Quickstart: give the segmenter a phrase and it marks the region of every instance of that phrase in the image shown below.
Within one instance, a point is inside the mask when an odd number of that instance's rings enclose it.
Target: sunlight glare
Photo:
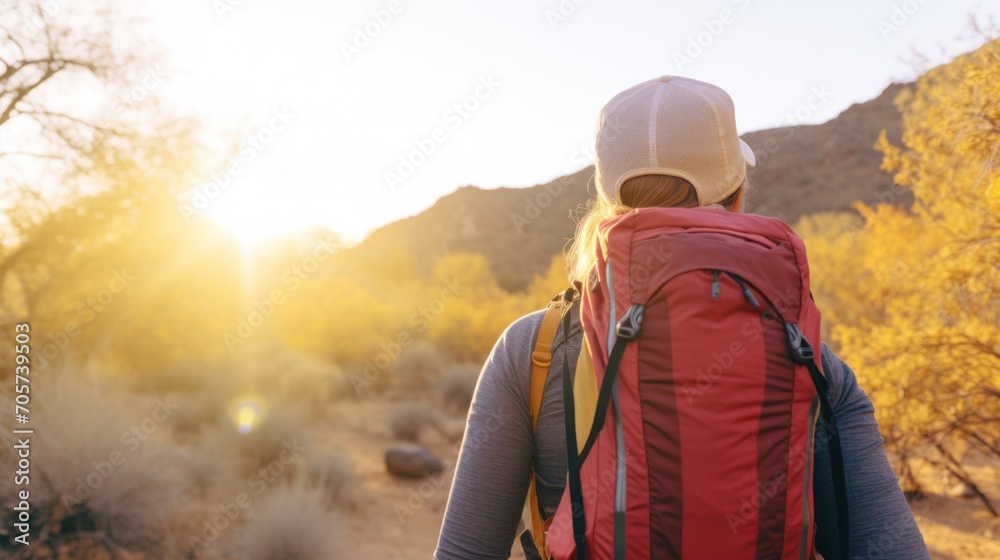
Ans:
[[[263,420],[266,414],[266,409],[264,401],[259,396],[252,394],[246,394],[235,398],[231,407],[231,412],[234,423],[241,434],[249,434],[251,430],[258,426]]]
[[[301,213],[287,204],[282,204],[268,196],[257,193],[249,193],[243,196],[233,197],[222,200],[206,213],[209,217],[247,248],[255,247],[261,242],[277,236],[292,234],[316,224],[304,219]]]

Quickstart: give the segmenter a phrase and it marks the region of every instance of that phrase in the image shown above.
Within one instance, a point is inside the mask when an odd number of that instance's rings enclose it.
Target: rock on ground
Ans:
[[[390,447],[385,453],[385,464],[389,473],[395,476],[409,478],[420,478],[432,474],[442,472],[444,468],[442,461],[426,448],[415,444],[400,444]]]

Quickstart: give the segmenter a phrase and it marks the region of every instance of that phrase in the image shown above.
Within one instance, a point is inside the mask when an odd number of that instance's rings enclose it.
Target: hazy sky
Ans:
[[[938,63],[975,45],[962,38],[970,12],[1000,18],[998,3],[961,0],[868,1],[714,0],[703,2],[560,0],[490,2],[413,0],[334,2],[312,0],[147,0],[151,35],[169,51],[154,93],[186,110],[254,136],[255,149],[244,152],[240,173],[233,176],[210,212],[236,229],[276,232],[298,224],[323,224],[356,240],[375,227],[422,210],[461,185],[530,187],[587,165],[597,111],[614,94],[640,81],[666,74],[679,74],[719,84],[734,97],[741,133],[786,124],[826,122],[853,103],[877,96],[893,80],[909,80],[917,74],[908,59],[914,47]],[[409,170],[399,162],[408,157],[416,164]]]

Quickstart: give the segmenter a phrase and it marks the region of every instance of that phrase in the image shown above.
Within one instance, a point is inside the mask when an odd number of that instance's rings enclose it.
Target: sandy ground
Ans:
[[[383,461],[384,449],[394,442],[389,431],[387,419],[392,408],[391,403],[373,402],[341,402],[332,425],[338,428],[325,434],[330,444],[353,456],[360,480],[358,505],[348,516],[346,557],[400,559],[431,559],[446,505],[463,424],[463,418],[453,417],[442,427],[445,434],[431,432],[422,437],[422,443],[444,460],[449,467],[443,475],[422,480],[400,480],[387,475]],[[947,497],[941,493],[911,504],[934,560],[1000,560],[1000,519],[994,519],[976,499]],[[985,491],[1000,503],[1000,465],[973,458],[971,462],[980,480],[986,480]],[[858,551],[854,556],[860,559],[878,559],[891,549],[891,527],[887,527],[885,540],[869,543],[868,550]],[[511,558],[523,559],[519,544],[515,544]]]
[[[940,492],[924,500],[913,502],[911,506],[934,560],[1000,559],[1000,518],[994,518],[977,498],[950,498],[946,496],[944,485],[930,485],[929,490]],[[1000,464],[996,461],[990,462],[981,457],[970,456],[967,462],[974,477],[982,483],[982,490],[993,499],[994,508],[1000,504]]]

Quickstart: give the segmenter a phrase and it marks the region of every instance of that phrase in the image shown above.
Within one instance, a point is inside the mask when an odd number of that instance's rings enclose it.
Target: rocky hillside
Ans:
[[[483,253],[490,261],[500,284],[509,291],[523,288],[533,276],[546,270],[553,256],[559,253],[573,234],[575,223],[571,216],[594,192],[592,166],[572,174],[528,188],[501,188],[486,190],[467,185],[444,197],[426,211],[378,229],[356,247],[345,252],[344,257],[357,262],[378,263],[408,253],[419,268],[429,267],[437,256],[456,251]],[[910,199],[892,195],[890,178],[880,170],[881,155],[872,149],[881,130],[886,130],[891,140],[899,142],[902,117],[892,101],[906,85],[894,83],[875,99],[852,105],[829,123],[769,129],[744,134],[744,138],[758,155],[758,165],[754,173],[755,188],[749,200],[748,211],[780,217],[793,224],[801,215],[822,211],[850,211],[854,201],[873,203],[880,200],[909,205]]]

